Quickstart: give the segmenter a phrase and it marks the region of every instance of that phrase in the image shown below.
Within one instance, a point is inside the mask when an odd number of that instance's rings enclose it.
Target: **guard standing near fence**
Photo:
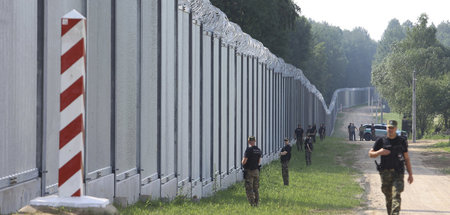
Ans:
[[[259,198],[259,191],[258,193],[259,186],[259,182],[261,158],[262,154],[261,150],[256,146],[256,139],[253,135],[248,138],[248,143],[250,146],[246,149],[242,163],[244,170],[245,185],[247,198],[251,206],[258,206]]]
[[[322,123],[319,129],[320,140],[323,141],[325,138],[325,125]]]
[[[306,166],[311,165],[311,156],[313,149],[313,144],[312,139],[311,137],[307,137],[305,140],[305,154]]]
[[[381,188],[386,200],[386,208],[389,215],[395,215],[399,214],[401,203],[401,193],[404,189],[404,177],[405,165],[409,175],[407,180],[411,184],[413,181],[413,177],[411,164],[408,152],[408,144],[406,138],[396,135],[397,123],[395,120],[389,120],[387,127],[387,136],[377,139],[373,147],[369,152],[369,158],[375,158],[381,155],[381,163],[380,165],[376,162],[379,173],[381,177],[382,186]]]
[[[304,131],[301,125],[299,124],[298,123],[298,128],[295,129],[296,143],[296,144],[298,151],[303,151],[303,135]]]
[[[289,139],[287,138],[284,139],[285,146],[281,149],[280,156],[281,163],[282,169],[282,176],[285,187],[289,185],[289,178],[288,165],[291,158],[291,147],[289,144]]]

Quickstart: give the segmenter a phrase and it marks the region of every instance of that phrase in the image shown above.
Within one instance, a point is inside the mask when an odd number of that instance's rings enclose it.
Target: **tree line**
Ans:
[[[323,23],[316,22],[301,15],[301,8],[290,0],[211,0],[212,4],[221,9],[231,21],[241,26],[242,30],[261,42],[273,53],[282,58],[287,62],[301,69],[308,78],[322,93],[325,99],[329,104],[333,93],[336,89],[344,87],[365,87],[370,86],[371,61],[376,51],[376,42],[372,40],[366,30],[362,28],[356,28],[352,31],[342,30],[338,27]]]
[[[301,15],[301,7],[289,0],[211,0],[212,3],[226,13],[229,19],[241,26],[242,30],[263,43],[269,50],[289,63],[301,69],[309,80],[322,92],[326,102],[330,102],[333,93],[337,88],[375,86],[382,97],[386,100],[393,111],[403,114],[407,118],[411,118],[412,78],[412,73],[415,69],[417,76],[417,124],[420,136],[426,133],[432,126],[434,118],[440,119],[437,129],[449,129],[450,105],[450,50],[450,22],[443,22],[436,27],[428,24],[428,19],[427,15],[421,15],[416,24],[409,21],[400,24],[398,20],[394,19],[389,22],[388,26],[379,42],[372,40],[366,30],[360,27],[350,30],[343,30],[336,26],[332,26],[325,22],[317,22]]]
[[[396,19],[391,20],[381,39],[378,44],[377,51],[372,67],[372,83],[394,111],[403,114],[405,118],[411,119],[412,105],[412,81],[414,70],[416,74],[416,109],[418,136],[420,137],[429,132],[434,132],[449,128],[450,108],[450,22],[443,22],[437,27],[428,24],[428,16],[422,13],[415,24],[409,21],[402,24]],[[434,120],[439,122],[435,125]]]

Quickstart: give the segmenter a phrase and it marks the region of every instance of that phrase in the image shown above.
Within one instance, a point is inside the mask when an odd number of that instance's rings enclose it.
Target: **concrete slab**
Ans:
[[[202,187],[203,187],[201,182],[200,181],[196,181],[191,183],[192,189],[192,199],[198,199],[202,198]]]
[[[236,176],[236,182],[244,181],[243,180],[243,171],[239,169],[238,171],[237,169]]]
[[[236,174],[235,172],[231,172],[230,174],[224,176],[221,182],[221,189],[226,189],[236,182]]]
[[[140,180],[139,173],[128,178],[116,183],[116,193],[115,197],[119,199],[121,198],[125,198],[127,205],[135,203],[139,200],[140,185],[139,180]]]
[[[177,178],[175,178],[161,185],[161,198],[165,198],[169,200],[170,200],[174,199],[177,193]]]
[[[15,212],[21,208],[26,205],[33,199],[40,196],[40,190],[41,182],[40,178],[38,178],[6,188],[0,190],[0,214],[7,214]]]
[[[178,182],[178,188],[177,195],[186,196],[184,197],[191,198],[192,194],[192,190],[191,183],[186,180],[187,181]]]
[[[60,197],[56,195],[50,195],[52,196],[38,197],[30,201],[30,205],[33,206],[37,206],[60,207],[83,208],[105,208],[110,202],[108,199],[104,198],[98,198],[89,196],[71,197]]]
[[[108,199],[111,203],[113,201],[114,195],[114,189],[112,189],[114,186],[114,174],[110,174],[105,176],[104,176],[97,179],[86,182],[86,195],[95,197],[104,198]]]
[[[209,184],[203,185],[202,190],[202,197],[208,197],[212,195],[213,193],[213,185],[214,183],[212,182],[207,183]]]
[[[156,200],[160,198],[161,196],[161,186],[160,179],[158,179],[145,185],[141,187],[141,195],[145,195],[150,196],[151,201],[152,200]]]
[[[60,214],[66,212],[65,214],[95,214],[114,215],[119,214],[118,210],[111,204],[110,204],[103,208],[75,208],[65,207],[64,209],[60,208],[45,206],[32,206],[28,205],[24,207],[19,210],[19,214]]]

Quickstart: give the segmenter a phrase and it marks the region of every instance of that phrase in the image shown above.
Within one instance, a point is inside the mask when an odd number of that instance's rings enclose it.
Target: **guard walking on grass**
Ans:
[[[313,149],[313,142],[311,137],[307,137],[305,140],[305,154],[306,166],[311,165],[311,156]]]
[[[287,138],[284,139],[285,146],[281,149],[280,156],[281,163],[282,169],[282,176],[285,187],[289,185],[289,178],[288,165],[291,158],[291,147],[289,144],[289,139]]]
[[[302,149],[303,143],[303,135],[304,131],[301,125],[299,124],[298,123],[298,128],[295,129],[296,143],[296,144],[298,151],[303,151],[303,147]]]
[[[381,189],[385,196],[387,213],[390,215],[395,215],[399,214],[401,206],[401,193],[404,189],[404,176],[405,166],[406,164],[406,169],[409,175],[407,181],[411,184],[413,181],[412,169],[408,152],[408,144],[406,138],[396,135],[397,123],[395,120],[389,120],[387,127],[387,136],[377,139],[373,147],[369,152],[369,157],[374,158],[381,156],[381,161],[380,165],[375,161],[376,165],[381,177],[382,186]]]
[[[244,172],[245,186],[247,198],[251,206],[258,206],[259,200],[259,191],[258,193],[259,186],[259,182],[261,158],[262,154],[261,150],[256,146],[256,139],[253,135],[248,138],[248,143],[250,146],[246,149],[243,160],[242,159],[242,164],[244,168]]]

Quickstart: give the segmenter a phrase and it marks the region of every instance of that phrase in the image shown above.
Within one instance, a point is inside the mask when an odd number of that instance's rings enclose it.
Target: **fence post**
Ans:
[[[86,50],[86,19],[76,11],[73,10],[61,18],[61,70],[60,111],[61,119],[60,123],[59,160],[58,188],[60,197],[80,196],[84,194],[83,177],[84,135],[85,111],[85,81],[86,60],[85,56]]]

